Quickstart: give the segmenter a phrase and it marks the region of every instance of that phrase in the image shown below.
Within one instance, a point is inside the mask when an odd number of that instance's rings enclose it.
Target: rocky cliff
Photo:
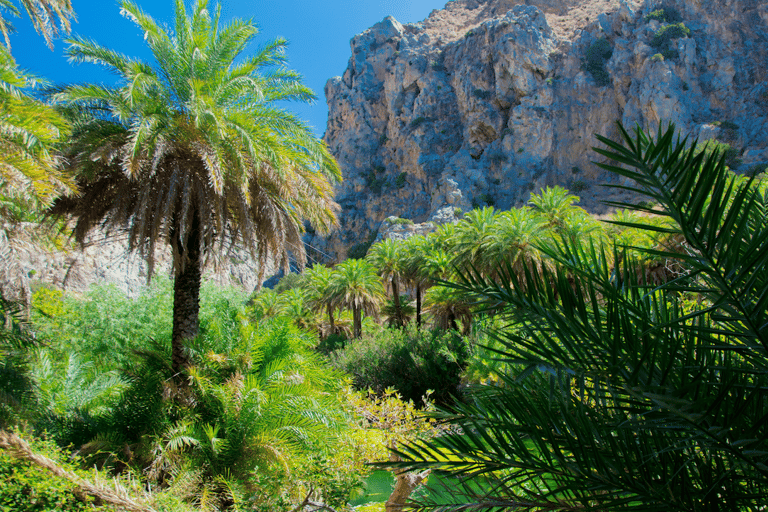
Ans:
[[[342,208],[341,229],[329,239],[313,238],[309,243],[331,257],[344,258],[349,247],[372,240],[385,218],[393,216],[419,221],[447,222],[473,207],[491,204],[504,209],[526,202],[532,190],[559,183],[578,193],[585,208],[597,210],[608,192],[598,184],[617,180],[594,166],[594,133],[616,137],[616,121],[652,129],[661,121],[673,121],[686,133],[702,139],[717,139],[733,147],[731,166],[748,169],[768,161],[768,5],[757,0],[670,0],[664,3],[638,0],[455,0],[422,22],[404,25],[389,17],[351,40],[352,55],[344,75],[328,81],[325,91],[330,110],[325,140],[343,169],[345,179],[336,192]]]

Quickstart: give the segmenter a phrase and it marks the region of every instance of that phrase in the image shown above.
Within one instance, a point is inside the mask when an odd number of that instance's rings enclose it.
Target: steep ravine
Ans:
[[[404,25],[389,17],[351,40],[352,53],[345,75],[328,80],[325,91],[330,113],[325,139],[342,168],[345,179],[336,192],[342,208],[341,229],[329,238],[312,237],[309,244],[332,258],[344,258],[350,246],[370,240],[388,215],[419,221],[447,222],[474,206],[492,204],[503,209],[523,203],[542,186],[560,184],[577,192],[586,208],[597,211],[611,192],[599,184],[617,181],[594,166],[594,133],[615,137],[617,120],[628,126],[657,127],[660,121],[673,121],[690,136],[727,142],[739,153],[731,164],[745,170],[768,162],[768,86],[765,75],[768,52],[768,5],[754,0],[686,0],[659,2],[619,0],[530,0],[524,3],[505,0],[456,0],[419,23]]]

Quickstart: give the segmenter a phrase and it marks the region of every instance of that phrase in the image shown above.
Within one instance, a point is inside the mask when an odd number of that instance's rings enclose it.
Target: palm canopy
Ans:
[[[325,146],[300,119],[274,105],[275,101],[314,99],[313,93],[302,84],[298,74],[284,68],[286,40],[276,39],[251,56],[238,58],[258,32],[251,21],[235,20],[224,26],[220,21],[221,7],[209,12],[206,0],[198,0],[189,14],[182,0],[176,0],[175,31],[163,28],[131,1],[122,1],[121,12],[142,30],[156,63],[152,65],[128,57],[83,38],[70,39],[67,53],[71,61],[97,63],[112,71],[121,79],[116,87],[88,84],[67,86],[52,96],[73,117],[73,136],[67,150],[68,163],[77,176],[81,194],[59,200],[51,213],[76,216],[74,235],[81,243],[89,231],[97,225],[127,230],[130,248],[146,257],[151,275],[156,243],[165,241],[172,247],[177,289],[190,288],[192,295],[174,298],[190,304],[186,313],[174,307],[175,320],[186,324],[174,337],[190,338],[197,334],[197,300],[193,290],[199,287],[201,261],[215,257],[229,244],[240,241],[256,253],[262,274],[268,253],[274,255],[287,272],[290,254],[303,264],[305,255],[301,238],[305,218],[322,233],[335,226],[337,206],[332,199],[332,185],[340,179],[340,170]]]
[[[57,36],[60,30],[68,34],[71,29],[71,21],[75,20],[75,15],[70,0],[19,0],[29,16],[36,31],[43,36],[49,48],[53,49],[53,38]],[[4,38],[6,47],[11,48],[9,35],[16,30],[11,23],[7,20],[5,11],[17,18],[20,14],[18,7],[10,0],[0,0],[0,32]],[[55,25],[58,18],[59,26]]]
[[[65,119],[52,108],[28,95],[26,91],[39,83],[37,79],[19,69],[7,49],[0,46],[0,203],[0,219],[13,219],[14,205],[24,204],[30,206],[48,206],[57,195],[72,188],[73,182],[57,168],[58,159],[53,147],[60,138],[68,133],[69,126]]]
[[[284,64],[285,40],[274,41],[236,65],[235,60],[258,31],[252,23],[238,20],[219,28],[220,7],[211,18],[205,1],[199,1],[189,17],[181,0],[176,1],[176,33],[170,34],[132,2],[123,2],[121,11],[144,31],[146,40],[158,64],[156,68],[80,38],[73,39],[67,52],[71,61],[96,63],[107,67],[121,78],[121,84],[113,88],[94,84],[69,86],[54,96],[75,114],[75,131],[69,153],[71,167],[77,172],[83,193],[69,201],[61,201],[56,211],[79,213],[75,234],[79,240],[102,220],[113,226],[129,226],[130,244],[150,259],[156,240],[167,240],[180,255],[197,220],[203,252],[218,243],[241,239],[250,247],[257,247],[262,263],[268,252],[277,253],[287,267],[289,249],[303,263],[304,253],[300,238],[303,219],[310,219],[318,230],[326,231],[334,225],[336,206],[331,199],[332,182],[340,180],[340,170],[322,142],[296,117],[272,105],[277,100],[308,100],[314,98],[295,73],[279,67],[265,74],[262,70]]]
[[[442,419],[459,427],[431,441],[413,443],[400,451],[412,469],[431,465],[468,478],[483,475],[483,486],[455,486],[452,503],[440,510],[593,510],[687,511],[760,510],[768,493],[768,296],[768,228],[764,221],[768,205],[764,188],[729,173],[720,155],[698,156],[689,141],[676,139],[674,126],[652,138],[638,129],[633,136],[620,127],[621,142],[600,138],[605,147],[595,149],[609,161],[601,166],[633,180],[630,190],[645,194],[661,206],[653,212],[672,222],[664,223],[625,216],[620,225],[684,239],[684,253],[661,248],[637,248],[649,256],[675,259],[681,267],[676,279],[654,286],[643,280],[635,258],[606,256],[607,249],[598,242],[571,245],[565,233],[559,246],[542,247],[556,267],[524,265],[525,286],[514,285],[520,280],[511,260],[505,270],[507,278],[495,281],[477,273],[465,273],[457,289],[485,296],[491,305],[506,304],[510,325],[494,333],[505,344],[501,354],[510,365],[510,374],[502,377],[504,386],[479,388],[472,402],[441,414]],[[615,205],[642,211],[644,206]]]
[[[335,303],[341,307],[351,309],[353,313],[353,336],[357,338],[361,337],[361,328],[362,314],[377,315],[379,307],[385,296],[384,288],[375,267],[365,259],[349,259],[335,267],[331,279],[332,294]]]

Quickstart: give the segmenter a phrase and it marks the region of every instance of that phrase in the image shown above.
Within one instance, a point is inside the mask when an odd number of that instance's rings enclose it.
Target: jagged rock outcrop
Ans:
[[[450,216],[487,203],[506,208],[526,202],[532,190],[560,183],[581,195],[583,206],[596,211],[608,192],[597,184],[617,180],[594,166],[594,133],[615,137],[617,120],[628,126],[657,127],[660,121],[672,121],[693,137],[720,139],[738,150],[742,168],[768,162],[768,86],[766,76],[768,49],[768,5],[754,0],[672,0],[664,2],[632,0],[527,0],[456,0],[419,23],[404,25],[389,17],[351,40],[352,56],[344,76],[329,80],[325,89],[330,112],[325,139],[346,176],[336,195],[342,207],[341,229],[327,240],[315,236],[309,243],[323,252],[343,259],[349,246],[371,240],[384,219],[392,215],[420,222],[451,220]]]

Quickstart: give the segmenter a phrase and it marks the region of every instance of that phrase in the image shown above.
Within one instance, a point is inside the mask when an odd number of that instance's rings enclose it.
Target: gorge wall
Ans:
[[[344,75],[328,81],[325,91],[330,112],[325,139],[345,174],[336,197],[342,208],[341,229],[329,238],[311,237],[310,245],[332,259],[343,259],[351,246],[371,241],[386,217],[395,216],[419,222],[448,222],[474,207],[490,204],[505,209],[526,202],[531,192],[557,183],[577,192],[586,208],[597,212],[610,190],[598,185],[618,181],[590,163],[596,159],[594,134],[617,137],[616,121],[649,129],[671,120],[688,136],[725,141],[737,152],[730,165],[746,170],[768,162],[768,4],[754,0],[671,0],[663,2],[636,0],[455,0],[422,22],[404,25],[389,17],[351,40],[352,55]]]

